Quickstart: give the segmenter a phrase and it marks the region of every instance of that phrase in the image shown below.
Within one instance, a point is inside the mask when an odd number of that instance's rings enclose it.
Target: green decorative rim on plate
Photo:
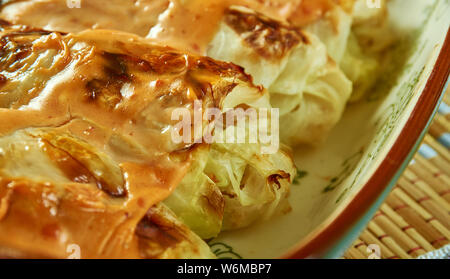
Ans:
[[[323,258],[338,258],[342,256],[346,250],[350,247],[353,242],[361,233],[367,226],[372,219],[376,212],[382,204],[394,187],[406,169],[416,153],[432,122],[434,117],[438,111],[439,105],[442,101],[445,93],[450,83],[450,79],[447,79],[446,85],[442,91],[439,101],[427,123],[415,145],[402,164],[402,165],[388,185],[377,200],[364,216],[351,228],[349,233],[338,243],[327,252],[323,256]]]

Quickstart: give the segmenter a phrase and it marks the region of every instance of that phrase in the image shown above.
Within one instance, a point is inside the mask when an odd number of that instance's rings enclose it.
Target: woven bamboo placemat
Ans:
[[[450,258],[450,197],[450,90],[448,90],[443,102],[418,152],[394,189],[371,221],[366,229],[346,252],[343,258],[350,259],[365,259],[370,258],[401,259],[422,258],[434,253],[438,254],[437,258]],[[441,254],[436,253],[440,249]]]

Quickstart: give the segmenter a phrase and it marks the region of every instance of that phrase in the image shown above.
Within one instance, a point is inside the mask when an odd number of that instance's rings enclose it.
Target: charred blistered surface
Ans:
[[[60,49],[61,45],[58,44],[55,36],[51,36],[51,32],[18,25],[12,25],[7,22],[0,22],[0,89],[2,93],[0,96],[0,107],[17,108],[28,103],[33,98],[37,96],[44,86],[44,82],[38,78],[27,78],[25,75],[26,72],[38,74],[53,63],[48,59],[46,63],[39,63],[44,61],[39,56],[44,54],[44,50],[48,52],[47,55],[51,55]],[[39,48],[35,43],[44,37],[48,39],[46,48]],[[54,65],[53,69],[56,71],[62,70],[64,65]]]
[[[87,103],[95,103],[109,109],[117,109],[124,100],[123,87],[129,85],[141,86],[145,83],[154,83],[150,93],[152,98],[160,98],[169,103],[168,98],[176,98],[178,106],[191,102],[195,99],[208,99],[212,104],[220,106],[222,99],[239,84],[251,87],[263,94],[262,88],[256,87],[252,84],[252,78],[244,72],[243,68],[231,63],[216,61],[207,57],[189,55],[179,52],[167,47],[137,44],[138,52],[120,41],[107,41],[116,46],[112,49],[103,50],[101,44],[73,36],[61,33],[44,31],[18,25],[11,25],[4,21],[1,25],[3,30],[0,36],[0,84],[5,101],[0,103],[2,107],[17,108],[27,104],[34,98],[39,97],[39,93],[45,86],[51,77],[64,70],[72,63],[77,63],[80,68],[87,68],[86,71],[74,77],[74,82],[84,83],[82,88],[74,94],[82,94],[83,100]],[[37,74],[23,85],[29,89],[14,93],[18,88],[14,86],[8,87],[9,83],[17,81],[19,76]],[[45,73],[36,67],[41,66],[37,62],[43,62],[48,69]],[[71,47],[83,45],[83,49],[70,49]],[[169,86],[176,80],[178,87]],[[89,71],[94,69],[97,71],[90,73]],[[47,57],[41,57],[50,53]]]
[[[226,24],[230,27],[251,47],[260,55],[268,59],[279,59],[285,56],[296,46],[301,43],[308,43],[306,36],[298,29],[267,17],[257,12],[239,7],[232,7],[225,11],[224,19]]]
[[[166,214],[164,214],[165,209],[161,206],[155,206],[150,208],[147,213],[137,226],[136,233],[139,237],[139,244],[141,256],[144,258],[162,258],[167,249],[174,248],[184,242],[189,241],[189,236],[188,238],[189,231],[187,227],[173,219],[166,218]]]
[[[21,251],[28,255],[38,254],[47,257],[65,257],[67,243],[78,243],[86,258],[147,257],[176,257],[173,247],[195,248],[200,239],[164,211],[147,210],[168,197],[185,175],[192,159],[194,148],[172,142],[170,132],[175,122],[171,118],[172,110],[184,107],[192,112],[194,100],[202,100],[205,106],[215,106],[220,109],[225,98],[237,87],[247,87],[256,99],[261,98],[265,91],[253,85],[251,79],[242,68],[230,63],[219,62],[209,58],[187,54],[170,48],[154,45],[131,35],[109,31],[90,31],[78,34],[67,34],[38,30],[28,27],[0,22],[0,178],[0,247]],[[224,206],[220,192],[213,189],[205,197],[204,203],[222,217]]]
[[[291,180],[290,174],[280,170],[279,173],[270,175],[267,179],[267,183],[277,185],[278,190],[279,189],[281,188],[281,184],[280,181],[283,180],[287,180],[290,184]]]

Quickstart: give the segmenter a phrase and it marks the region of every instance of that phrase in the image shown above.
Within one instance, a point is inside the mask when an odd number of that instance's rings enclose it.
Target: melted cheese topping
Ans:
[[[4,27],[0,35],[0,75],[3,81],[0,85],[0,203],[0,246],[12,247],[31,255],[60,258],[67,256],[66,248],[69,243],[81,246],[83,258],[142,258],[138,237],[134,234],[136,227],[151,206],[167,198],[185,175],[192,159],[188,147],[183,144],[174,144],[170,138],[174,123],[170,118],[173,110],[182,107],[192,110],[194,100],[201,99],[206,106],[222,106],[226,97],[234,88],[247,87],[257,99],[263,97],[263,91],[251,84],[251,79],[239,67],[207,58],[188,55],[169,48],[153,45],[135,36],[113,31],[89,31],[79,34],[64,35],[34,30],[23,26]]]

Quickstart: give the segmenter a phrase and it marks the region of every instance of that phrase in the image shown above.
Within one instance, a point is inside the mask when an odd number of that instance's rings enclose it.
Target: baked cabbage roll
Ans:
[[[146,178],[140,178],[134,172],[122,173],[132,165],[117,164],[111,157],[95,148],[85,141],[70,134],[70,130],[79,128],[85,123],[74,121],[58,128],[33,128],[21,129],[0,138],[0,198],[2,206],[0,212],[0,253],[1,257],[21,258],[214,258],[207,244],[178,220],[175,215],[159,201],[171,191],[165,187],[173,187],[174,181],[160,182],[155,169],[151,174],[148,166],[135,164],[136,171],[147,171]],[[147,211],[146,206],[157,203]],[[171,174],[177,176],[181,175],[174,170]]]
[[[317,36],[325,45],[329,54],[340,67],[353,84],[353,88],[350,101],[358,101],[367,90],[372,86],[376,79],[376,70],[378,66],[377,60],[363,50],[352,28],[355,18],[358,18],[361,11],[360,5],[368,6],[366,0],[359,1],[351,0],[338,1],[336,0],[303,0],[301,4],[290,13],[288,17],[288,21],[295,26],[301,27],[306,30]]]
[[[214,256],[200,237],[216,236],[221,230],[240,227],[271,214],[285,201],[295,169],[289,154],[281,149],[271,154],[261,154],[265,142],[232,145],[201,142],[175,142],[172,135],[180,132],[172,113],[180,108],[192,113],[198,100],[206,108],[215,108],[222,112],[238,107],[270,109],[269,96],[264,89],[253,84],[250,77],[238,66],[156,45],[128,33],[101,30],[70,34],[46,31],[1,22],[0,41],[0,232],[0,252],[8,257],[41,257],[60,258],[67,257],[67,247],[79,247],[82,258],[209,258]],[[217,160],[230,160],[228,168],[217,168]],[[206,119],[200,122],[205,131],[213,122]]]
[[[369,3],[365,0],[303,0],[299,7],[295,9],[288,17],[291,24],[302,27],[306,30],[316,35],[325,44],[330,55],[339,65],[348,78],[353,82],[353,90],[349,102],[355,102],[359,100],[372,88],[379,76],[386,55],[385,51],[395,41],[395,35],[390,26],[388,18],[387,0],[373,1]],[[374,6],[379,4],[379,7]]]
[[[270,92],[272,106],[280,109],[280,120],[281,126],[280,133],[282,141],[291,146],[303,143],[314,143],[321,142],[329,131],[340,119],[352,89],[352,85],[333,59],[329,57],[325,45],[315,36],[297,28],[286,25],[246,8],[233,6],[226,10],[218,32],[208,47],[207,55],[220,60],[230,61],[242,66],[253,76],[255,83],[264,85]]]
[[[202,1],[184,1],[172,0],[164,12],[160,14],[158,22],[150,29],[147,38],[167,40],[171,44],[179,46],[181,41],[189,51],[198,52],[219,60],[228,61],[244,67],[245,71],[252,76],[255,84],[262,85],[268,89],[272,106],[280,109],[281,123],[281,141],[290,146],[305,143],[320,143],[340,118],[352,91],[352,85],[337,64],[344,51],[351,23],[351,17],[338,5],[331,1],[321,1],[333,3],[337,15],[311,21],[308,28],[316,32],[337,53],[328,53],[327,47],[313,34],[241,6],[230,6],[231,3],[241,3],[266,11],[258,1],[220,1],[214,4]],[[86,24],[87,19],[76,20],[80,15],[77,9],[66,9],[64,14],[60,11],[63,7],[53,10],[52,5],[66,6],[62,1],[28,1],[8,4],[4,7],[2,17],[21,23],[34,24],[40,27],[63,31],[82,30],[88,26],[95,26],[95,24]],[[46,25],[40,20],[31,20],[44,11],[50,11],[51,23]],[[118,28],[113,24],[108,26],[104,24],[111,15],[109,11],[100,14],[100,26],[106,28]],[[140,21],[139,16],[127,19],[116,15],[125,21],[121,30],[130,31],[127,25],[133,25],[133,20]],[[205,17],[194,12],[207,7],[212,17]],[[124,10],[133,11],[134,7],[130,1],[123,4]],[[94,4],[89,4],[78,10],[95,11]],[[305,8],[311,2],[307,1],[299,9]],[[148,27],[134,33],[143,34]],[[183,24],[191,26],[189,31],[184,29]],[[337,29],[331,24],[336,22],[340,23]],[[173,34],[166,34],[168,30],[175,30]],[[200,18],[200,22],[195,22],[196,17]],[[330,19],[338,16],[339,20]],[[314,10],[321,8],[314,6]]]
[[[353,9],[355,0],[303,0],[293,8],[287,17],[288,21],[293,25],[304,29],[315,35],[326,45],[328,52],[333,59],[335,61],[339,64],[343,57],[347,47],[348,38],[351,31]]]
[[[364,0],[356,0],[354,8],[352,30],[349,37],[348,46],[343,59],[341,63],[341,67],[349,78],[354,82],[354,89],[350,101],[353,102],[360,100],[372,89],[382,72],[390,62],[391,56],[388,51],[390,46],[396,41],[396,35],[389,23],[388,17],[387,0],[379,0],[380,8],[370,8]]]
[[[271,154],[261,154],[257,144],[242,144],[219,143],[210,145],[209,150],[200,148],[195,151],[198,155],[190,170],[173,193],[164,203],[170,207],[184,223],[200,236],[206,240],[217,236],[222,230],[231,230],[245,227],[256,221],[264,221],[274,215],[281,214],[290,208],[287,198],[292,180],[296,173],[290,150],[282,145],[278,152]]]
[[[359,100],[372,88],[378,77],[385,57],[385,51],[395,39],[395,35],[391,29],[388,18],[387,4],[386,0],[368,2],[364,0],[303,0],[299,1],[265,0],[266,5],[275,6],[285,3],[279,9],[285,13],[281,16],[287,19],[290,24],[304,29],[317,36],[326,46],[329,54],[339,65],[346,75],[353,83],[353,89],[350,102],[355,102]],[[290,5],[290,9],[285,12],[286,5]]]

